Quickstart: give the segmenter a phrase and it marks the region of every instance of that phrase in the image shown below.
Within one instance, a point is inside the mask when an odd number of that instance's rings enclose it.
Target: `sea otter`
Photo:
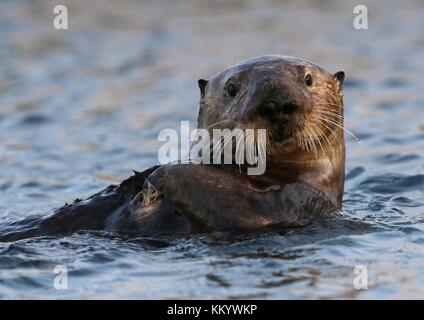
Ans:
[[[344,182],[345,159],[343,89],[344,71],[332,74],[315,64],[299,58],[275,55],[258,57],[243,61],[220,72],[207,80],[202,79],[198,81],[200,89],[200,108],[198,116],[198,127],[210,131],[217,128],[267,129],[266,172],[261,175],[247,175],[245,168],[236,165],[172,164],[156,166],[134,175],[117,186],[113,185],[86,199],[67,204],[48,217],[30,217],[6,226],[1,226],[0,241],[9,241],[34,236],[70,234],[78,230],[104,230],[138,236],[149,235],[182,235],[200,232],[219,231],[250,231],[273,227],[288,227],[301,225],[314,218],[334,216],[341,211]]]

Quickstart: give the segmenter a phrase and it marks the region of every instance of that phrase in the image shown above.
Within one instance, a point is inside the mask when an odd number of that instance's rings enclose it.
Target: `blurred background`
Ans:
[[[226,67],[249,57],[266,54],[292,55],[310,60],[333,72],[344,70],[346,74],[345,90],[346,126],[363,140],[359,145],[347,135],[345,215],[348,224],[313,227],[299,234],[237,240],[224,249],[209,239],[189,239],[151,252],[127,247],[127,243],[78,238],[22,243],[12,248],[5,244],[0,251],[1,297],[57,297],[58,292],[50,288],[48,267],[66,260],[80,280],[78,288],[59,294],[64,297],[123,297],[152,298],[175,297],[225,298],[230,297],[294,298],[351,297],[423,297],[424,191],[424,83],[424,4],[422,0],[388,1],[275,0],[157,1],[66,0],[60,1],[6,1],[0,1],[0,218],[4,221],[51,210],[77,197],[85,197],[112,183],[117,183],[131,174],[131,169],[142,170],[157,162],[157,135],[162,128],[179,128],[181,119],[196,122],[199,94],[196,79],[209,77]],[[374,290],[354,291],[350,279],[354,262],[374,266]],[[68,7],[69,30],[53,29],[53,8],[57,3]],[[358,4],[367,5],[369,30],[355,30],[353,9]],[[108,283],[113,292],[98,287],[99,281]],[[367,222],[366,226],[350,226],[351,221]],[[87,253],[87,242],[94,247]],[[175,260],[181,259],[179,267],[175,267]],[[101,262],[102,272],[95,266]]]

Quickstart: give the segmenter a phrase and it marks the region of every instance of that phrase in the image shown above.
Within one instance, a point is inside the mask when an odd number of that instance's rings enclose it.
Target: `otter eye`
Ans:
[[[305,79],[304,79],[307,86],[311,86],[313,84],[313,80],[311,76],[311,74],[310,76],[309,74],[305,76]]]
[[[238,91],[238,89],[235,84],[231,83],[227,86],[227,94],[231,97],[235,97]]]

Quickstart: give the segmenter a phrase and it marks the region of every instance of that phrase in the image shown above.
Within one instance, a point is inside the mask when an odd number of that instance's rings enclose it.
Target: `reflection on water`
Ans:
[[[352,27],[354,1],[239,1],[145,1],[68,1],[70,30],[58,31],[52,28],[52,1],[2,1],[0,5],[0,222],[50,211],[77,197],[86,196],[128,176],[131,169],[141,170],[156,162],[158,132],[165,127],[179,128],[179,120],[195,121],[197,114],[197,79],[208,76],[233,63],[252,56],[273,53],[299,56],[316,62],[333,72],[346,70],[345,99],[348,127],[364,141],[359,145],[347,136],[346,187],[343,218],[320,221],[302,228],[264,234],[213,234],[177,239],[155,238],[130,240],[102,232],[83,232],[64,238],[36,238],[0,244],[0,298],[395,298],[422,298],[424,257],[424,122],[423,111],[424,38],[423,5],[421,1],[373,1],[369,6],[369,31],[355,31]],[[369,289],[360,291],[353,289],[354,266],[359,264],[369,267]],[[56,290],[53,286],[53,267],[64,264],[69,270],[69,290]]]

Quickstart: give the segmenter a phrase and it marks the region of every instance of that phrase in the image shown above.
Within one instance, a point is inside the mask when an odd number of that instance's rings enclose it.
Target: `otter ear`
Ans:
[[[204,79],[200,79],[199,78],[198,83],[200,90],[201,94],[201,98],[203,98],[205,95],[205,90],[206,86],[208,83],[208,81]]]
[[[335,79],[336,80],[338,85],[339,91],[342,91],[343,89],[343,84],[345,76],[345,75],[344,71],[340,71],[338,72],[333,75]]]

